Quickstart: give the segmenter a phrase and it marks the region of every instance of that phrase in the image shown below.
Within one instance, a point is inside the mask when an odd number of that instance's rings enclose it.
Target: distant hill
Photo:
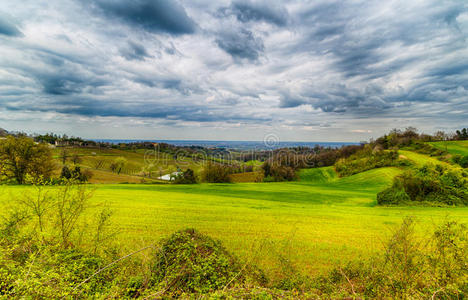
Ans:
[[[0,128],[0,137],[4,137],[8,135],[8,131],[2,128]]]

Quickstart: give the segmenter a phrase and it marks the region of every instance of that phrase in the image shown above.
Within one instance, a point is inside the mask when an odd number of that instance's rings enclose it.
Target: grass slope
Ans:
[[[398,207],[380,207],[375,205],[376,193],[391,183],[391,179],[402,171],[396,168],[380,168],[344,178],[335,178],[330,168],[301,171],[301,182],[180,185],[98,185],[92,204],[107,203],[114,211],[114,227],[119,233],[117,241],[121,244],[123,253],[128,253],[182,228],[192,227],[223,241],[227,248],[245,260],[255,260],[271,277],[277,274],[281,265],[280,261],[289,260],[302,272],[309,273],[323,272],[338,262],[374,253],[381,248],[381,240],[408,214],[414,216],[420,221],[419,234],[425,234],[433,224],[448,217],[468,222],[468,208]],[[0,206],[5,206],[12,195],[20,195],[33,188],[21,186],[7,186],[0,196]]]
[[[158,177],[162,175],[174,172],[178,168],[185,169],[190,168],[197,172],[201,169],[203,163],[194,161],[189,157],[184,157],[180,156],[175,160],[173,156],[166,153],[155,153],[144,149],[128,150],[101,148],[73,147],[60,147],[54,149],[54,157],[58,164],[57,175],[60,174],[61,167],[63,166],[62,156],[62,152],[65,148],[69,157],[66,162],[67,165],[72,165],[71,157],[76,154],[80,159],[79,165],[83,168],[89,169],[94,173],[90,183],[140,183],[143,181],[153,181]],[[110,170],[110,165],[117,157],[121,157],[126,158],[127,162],[120,175]],[[143,172],[152,171],[152,179],[145,178]],[[99,160],[101,163],[98,170],[96,167]]]
[[[398,151],[400,155],[401,156],[408,159],[414,163],[418,166],[421,166],[425,164],[441,164],[447,166],[451,166],[448,163],[441,161],[434,157],[432,157],[422,154],[407,150],[400,150]]]
[[[468,156],[468,140],[464,140],[466,141],[445,141],[428,143],[430,144],[437,148],[441,150],[447,151],[452,154],[456,154],[464,156]]]
[[[334,170],[333,166],[328,167],[318,168],[304,169],[300,170],[299,174],[300,182],[319,183],[329,182],[339,178]]]

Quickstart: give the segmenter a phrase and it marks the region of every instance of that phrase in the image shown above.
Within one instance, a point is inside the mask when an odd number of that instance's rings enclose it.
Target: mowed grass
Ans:
[[[466,141],[450,141],[432,142],[428,144],[430,144],[437,148],[441,150],[447,151],[452,154],[456,154],[464,156],[468,156],[468,140],[464,140]]]
[[[141,184],[97,185],[92,204],[106,203],[114,210],[113,226],[119,234],[115,239],[122,247],[122,254],[127,253],[153,243],[179,229],[192,227],[221,240],[228,249],[245,261],[255,261],[270,277],[280,273],[281,261],[288,260],[300,271],[309,275],[323,272],[333,267],[338,263],[374,254],[381,249],[383,241],[405,216],[414,216],[419,222],[418,230],[421,235],[429,233],[434,226],[447,218],[468,222],[468,208],[402,207],[376,207],[376,194],[391,183],[392,178],[403,171],[396,168],[375,169],[345,178],[336,178],[331,168],[301,171],[302,180],[297,182],[181,185],[145,185]],[[6,186],[0,196],[0,205],[6,205],[13,194],[17,196],[30,191],[31,187]],[[96,213],[95,205],[90,214]]]
[[[446,166],[450,166],[450,164],[446,162],[441,161],[434,157],[432,157],[422,154],[406,150],[399,150],[398,152],[400,155],[400,157],[407,158],[418,166],[421,166],[425,164],[440,164]]]
[[[337,175],[335,171],[333,166],[329,166],[331,167],[316,168],[308,169],[304,169],[300,170],[299,174],[301,183],[302,182],[311,182],[320,183],[329,182],[336,179]]]

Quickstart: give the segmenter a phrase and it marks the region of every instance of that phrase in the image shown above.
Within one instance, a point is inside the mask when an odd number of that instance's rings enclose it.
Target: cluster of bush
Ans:
[[[201,179],[203,182],[214,183],[231,183],[232,179],[231,175],[245,173],[253,171],[253,166],[249,165],[231,164],[209,160],[202,170],[201,175]]]
[[[296,180],[297,176],[296,169],[289,165],[283,164],[279,161],[271,160],[273,161],[266,161],[263,165],[262,163],[262,168],[264,172],[264,181],[267,182],[290,181]]]
[[[459,165],[464,168],[468,168],[468,155],[464,156],[460,155],[453,155],[452,159],[454,163],[458,164]]]
[[[237,158],[235,155],[233,158],[243,161],[257,160],[264,162],[274,160],[280,157],[289,156],[291,161],[295,161],[295,164],[301,166],[301,168],[309,168],[329,166],[333,165],[339,158],[347,157],[362,149],[363,145],[350,145],[337,148],[325,147],[317,145],[314,147],[296,147],[268,150],[248,152],[240,152]]]
[[[338,175],[342,177],[351,175],[366,171],[371,169],[389,166],[394,166],[399,164],[399,158],[398,151],[394,150],[383,150],[376,147],[372,148],[372,145],[367,145],[361,150],[347,158],[344,158],[337,161],[335,165],[335,169]]]
[[[76,166],[76,165],[70,168],[66,164],[62,169],[61,173],[60,178],[66,180],[75,180],[81,182],[86,182],[88,181],[92,178],[93,174],[89,169],[82,170],[80,166]]]
[[[450,205],[468,205],[468,173],[462,170],[447,166],[427,164],[419,168],[411,169],[394,178],[392,186],[384,190],[377,195],[377,203],[383,205],[392,205],[416,203],[432,203]]]
[[[231,183],[230,175],[234,173],[234,169],[231,166],[226,164],[209,161],[202,171],[201,175],[202,181],[210,183]]]
[[[407,147],[408,150],[411,150],[415,152],[427,155],[434,157],[445,155],[449,154],[448,153],[435,147],[430,144],[421,142],[422,141],[417,141],[412,144],[412,145]]]
[[[193,170],[189,168],[186,171],[182,172],[175,177],[173,183],[178,184],[194,184],[198,181],[196,176]]]

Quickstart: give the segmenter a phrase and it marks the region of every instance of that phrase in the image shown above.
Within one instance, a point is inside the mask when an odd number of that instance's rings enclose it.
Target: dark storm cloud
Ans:
[[[65,114],[72,114],[90,117],[126,117],[147,118],[164,119],[178,121],[201,122],[257,122],[259,119],[265,122],[272,120],[269,118],[256,117],[246,114],[240,114],[225,111],[215,108],[211,108],[196,105],[188,106],[173,104],[175,105],[165,105],[161,103],[153,102],[141,103],[137,101],[133,102],[123,102],[119,99],[107,99],[104,101],[94,98],[87,98],[76,96],[69,97],[59,97],[48,102],[40,103],[35,102],[23,103],[9,103],[4,106],[11,111],[25,111],[48,112],[53,111]]]
[[[286,9],[282,6],[275,3],[271,1],[255,1],[240,0],[232,2],[230,7],[222,10],[226,14],[231,14],[235,15],[238,20],[242,22],[257,21],[262,21],[274,24],[278,26],[285,26],[288,21],[288,13]]]
[[[242,60],[254,61],[258,60],[260,56],[264,50],[264,46],[263,42],[261,38],[255,36],[251,31],[244,29],[233,31],[228,31],[220,33],[216,41],[217,45],[223,50],[234,58],[234,60],[238,62]]]
[[[203,93],[202,89],[196,86],[190,84],[186,82],[179,78],[169,78],[171,77],[163,78],[155,78],[135,77],[134,82],[141,84],[145,86],[153,88],[155,87],[159,88],[172,90],[176,91],[185,96],[190,95],[194,93]]]
[[[145,47],[141,44],[130,41],[128,41],[128,44],[120,50],[120,52],[125,59],[130,60],[143,60],[146,58],[150,57]]]
[[[137,26],[151,32],[163,32],[176,35],[183,34],[189,34],[194,33],[196,26],[195,22],[188,16],[184,8],[177,1],[163,0],[135,0],[131,1],[119,0],[93,0],[94,5],[102,12],[110,17],[117,18],[134,26]]]
[[[10,21],[4,15],[3,17],[0,13],[0,35],[12,36],[13,37],[18,36],[22,36],[23,35],[21,31]]]
[[[42,92],[47,95],[53,96],[68,95],[86,93],[95,93],[97,88],[105,85],[109,83],[105,78],[106,76],[93,69],[92,65],[83,64],[79,59],[73,57],[73,55],[61,55],[51,52],[42,51],[35,49],[28,55],[37,63],[29,63],[25,64],[19,63],[13,63],[8,67],[15,70],[25,78],[29,78],[38,83],[42,88]]]
[[[85,92],[89,92],[93,89],[106,83],[104,81],[82,77],[77,74],[37,74],[37,80],[41,83],[43,87],[43,91],[47,94],[54,95],[66,95],[77,94]]]
[[[466,22],[464,31],[456,18],[467,11],[467,4],[460,1],[450,1],[443,5],[429,5],[425,11],[402,11],[393,18],[385,16],[374,18],[372,14],[380,13],[373,9],[375,2],[358,3],[337,1],[320,3],[300,11],[296,16],[296,29],[303,31],[303,37],[296,46],[291,46],[288,55],[305,52],[329,58],[333,66],[330,71],[340,74],[344,80],[358,78],[364,82],[360,83],[361,89],[352,88],[346,83],[337,90],[329,84],[323,94],[317,95],[317,89],[302,88],[293,96],[283,94],[280,99],[280,107],[288,108],[309,104],[326,112],[334,111],[357,111],[362,107],[369,109],[374,107],[376,112],[393,107],[391,102],[404,101],[415,101],[419,102],[442,101],[437,95],[437,91],[447,91],[444,95],[455,94],[449,92],[466,86],[468,66],[458,60],[445,59],[444,54],[467,48],[466,37]],[[383,80],[413,66],[418,68],[418,84],[397,93],[388,93],[382,89],[370,91],[365,88],[367,84],[364,80]],[[420,68],[425,64],[430,65],[434,62],[427,56],[427,52],[419,51],[412,54],[412,50],[418,47],[423,47],[436,53],[441,63],[431,68]],[[447,40],[437,43],[442,37]]]

